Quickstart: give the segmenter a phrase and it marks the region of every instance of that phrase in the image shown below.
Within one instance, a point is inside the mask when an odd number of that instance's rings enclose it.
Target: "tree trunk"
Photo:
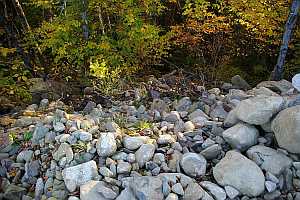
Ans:
[[[16,9],[18,14],[22,17],[24,22],[22,23],[23,27],[27,30],[30,30],[30,27],[25,14],[21,5],[19,1],[20,0],[14,0],[12,1]]]
[[[289,16],[285,25],[285,31],[283,37],[282,44],[280,48],[279,57],[278,55],[277,63],[275,66],[270,78],[272,80],[278,80],[282,79],[282,74],[283,76],[285,58],[287,53],[289,41],[290,41],[292,35],[292,31],[295,26],[300,5],[300,0],[293,0]]]

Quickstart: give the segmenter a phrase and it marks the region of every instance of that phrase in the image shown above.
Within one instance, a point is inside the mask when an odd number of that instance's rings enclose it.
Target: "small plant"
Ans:
[[[24,141],[28,142],[29,141],[30,141],[33,135],[32,132],[28,131],[26,131],[23,136]]]
[[[146,129],[152,128],[152,124],[150,122],[143,120],[140,121],[135,124],[135,128],[139,130],[137,131],[142,131]]]
[[[13,145],[19,145],[20,143],[20,141],[17,136],[15,132],[11,132],[10,134],[9,132],[9,140],[12,144]]]
[[[73,149],[77,152],[83,152],[87,150],[87,144],[83,143],[85,142],[79,141],[78,143],[74,144],[71,145]]]

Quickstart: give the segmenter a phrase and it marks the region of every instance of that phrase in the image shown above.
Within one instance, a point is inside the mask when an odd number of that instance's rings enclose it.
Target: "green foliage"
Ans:
[[[144,120],[140,120],[142,121],[138,121],[135,125],[135,127],[138,131],[142,131],[146,129],[152,128],[153,125],[149,122]]]
[[[33,136],[33,133],[31,131],[28,131],[24,132],[23,138],[25,142],[26,140],[26,142],[30,141]]]

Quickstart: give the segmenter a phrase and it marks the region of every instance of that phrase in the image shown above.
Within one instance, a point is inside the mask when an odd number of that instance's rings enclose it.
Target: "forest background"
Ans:
[[[0,0],[0,94],[23,102],[30,101],[30,94],[28,90],[32,78],[52,79],[66,82],[79,83],[85,85],[97,85],[104,94],[109,95],[119,86],[120,80],[129,82],[149,74],[162,74],[170,72],[175,69],[198,75],[204,83],[214,85],[228,80],[234,75],[239,74],[253,85],[268,78],[276,62],[280,47],[285,23],[288,17],[291,1],[283,0],[110,0]],[[284,78],[289,79],[296,73],[300,71],[300,27],[296,25],[286,60]]]

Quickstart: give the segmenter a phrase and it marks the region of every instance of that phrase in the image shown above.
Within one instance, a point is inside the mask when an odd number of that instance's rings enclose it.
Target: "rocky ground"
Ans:
[[[73,112],[60,101],[49,102],[46,98],[38,104],[29,105],[20,115],[3,116],[0,121],[1,125],[0,167],[1,183],[0,199],[17,200],[44,199],[53,200],[57,199],[106,200],[114,199],[121,200],[158,200],[162,199],[173,200],[179,199],[192,200],[219,200],[232,199],[236,200],[263,199],[269,200],[276,199],[300,200],[300,95],[289,81],[274,82],[270,81],[263,82],[251,89],[248,84],[239,77],[234,77],[231,84],[225,83],[221,89],[215,88],[207,91],[202,87],[199,91],[199,98],[185,97],[175,100],[157,95],[150,101],[143,102],[137,91],[132,99],[121,101],[113,101],[110,108],[90,101],[81,112]]]

